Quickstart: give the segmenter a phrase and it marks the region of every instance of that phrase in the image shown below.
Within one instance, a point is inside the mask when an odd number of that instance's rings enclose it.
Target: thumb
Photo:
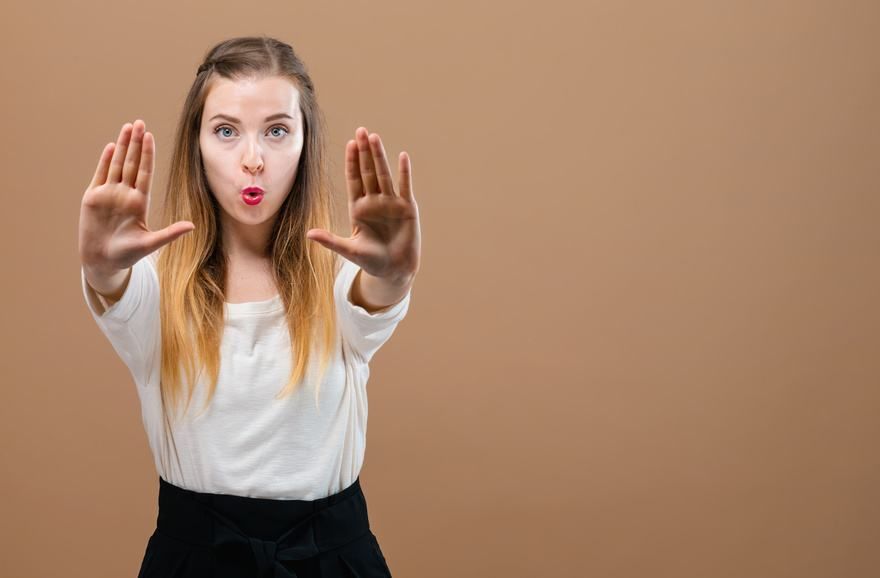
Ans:
[[[195,229],[194,224],[188,221],[180,221],[160,230],[147,234],[149,251],[151,253],[181,236]]]
[[[350,260],[354,252],[353,242],[349,239],[344,238],[322,229],[310,229],[306,234],[307,238],[317,242],[329,249],[340,254],[344,257]]]

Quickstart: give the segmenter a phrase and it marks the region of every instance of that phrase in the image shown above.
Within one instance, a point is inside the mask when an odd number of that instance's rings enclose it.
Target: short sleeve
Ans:
[[[146,385],[149,381],[154,358],[158,347],[160,336],[159,287],[155,264],[156,252],[135,263],[132,268],[131,276],[122,298],[105,309],[86,279],[84,267],[80,267],[83,294],[90,313],[119,356],[129,369],[136,382],[140,385]]]
[[[341,264],[335,280],[335,298],[337,314],[343,337],[350,346],[368,362],[384,343],[391,337],[397,325],[405,316],[408,310],[412,289],[398,302],[384,309],[370,313],[362,307],[351,303],[351,290],[356,276],[361,269],[359,266],[339,255]]]

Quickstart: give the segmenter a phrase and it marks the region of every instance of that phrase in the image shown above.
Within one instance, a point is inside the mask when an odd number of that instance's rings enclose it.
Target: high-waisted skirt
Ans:
[[[178,487],[160,477],[159,506],[156,529],[148,541],[138,578],[327,578],[357,578],[390,577],[391,573],[375,536],[370,529],[366,501],[358,479],[349,487],[336,494],[316,500],[281,500],[196,492]]]

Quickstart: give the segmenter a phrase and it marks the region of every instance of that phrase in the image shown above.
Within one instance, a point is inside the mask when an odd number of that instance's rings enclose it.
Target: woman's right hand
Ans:
[[[90,269],[109,275],[129,268],[144,257],[195,228],[191,221],[179,221],[159,231],[150,231],[146,224],[150,192],[155,165],[155,142],[152,134],[145,131],[145,124],[139,119],[132,124],[124,123],[116,143],[109,143],[105,146],[93,177],[84,194],[82,201],[79,228],[79,250],[82,263]]]

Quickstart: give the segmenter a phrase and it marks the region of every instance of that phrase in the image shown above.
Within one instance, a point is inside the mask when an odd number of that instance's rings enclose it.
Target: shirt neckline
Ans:
[[[255,314],[270,313],[283,310],[283,302],[279,293],[269,299],[260,301],[255,301],[236,303],[224,302],[224,306],[227,316],[251,315]]]

